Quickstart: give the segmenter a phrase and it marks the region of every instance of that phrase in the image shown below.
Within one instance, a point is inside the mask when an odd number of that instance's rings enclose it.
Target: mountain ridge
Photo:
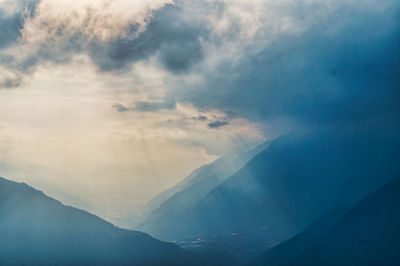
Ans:
[[[214,189],[231,175],[237,171],[261,151],[270,145],[271,141],[267,141],[259,145],[242,153],[225,156],[218,159],[195,170],[183,180],[173,187],[163,192],[154,198],[150,203],[151,205],[155,202],[165,200],[162,203],[158,202],[159,206],[150,212],[149,216],[144,221],[142,227],[138,227],[141,229],[146,230],[146,224],[162,219],[168,219],[169,216],[174,215],[179,215],[179,212],[191,206],[197,202],[208,193]],[[166,199],[161,199],[164,197],[169,197]],[[168,196],[168,194],[173,194]]]
[[[311,134],[282,136],[275,140],[262,152],[253,157],[245,166],[214,189],[192,207],[186,209],[177,216],[170,219],[159,219],[155,225],[150,225],[146,231],[162,239],[176,240],[212,236],[216,234],[233,233],[269,226],[272,239],[283,241],[304,230],[313,220],[337,205],[352,204],[362,199],[365,195],[398,176],[400,171],[395,159],[400,150],[399,140],[396,133],[383,135],[379,132],[362,131],[346,132],[333,132],[326,130]],[[385,178],[375,178],[380,172]],[[336,193],[341,193],[342,197],[338,198]],[[179,227],[173,226],[179,223]]]
[[[0,232],[2,236],[0,240],[0,263],[8,265],[22,264],[33,265],[147,265],[185,265],[190,264],[199,265],[201,260],[188,252],[182,250],[176,245],[159,241],[144,233],[119,228],[104,220],[88,212],[64,205],[60,202],[49,197],[42,192],[31,187],[24,183],[18,183],[1,177],[0,182]]]
[[[284,266],[295,265],[396,265],[400,264],[398,239],[400,235],[400,215],[397,210],[400,203],[400,180],[396,180],[385,185],[364,197],[361,201],[344,211],[333,210],[316,220],[300,234],[264,252],[254,261],[249,265],[266,265],[275,266],[280,265]]]

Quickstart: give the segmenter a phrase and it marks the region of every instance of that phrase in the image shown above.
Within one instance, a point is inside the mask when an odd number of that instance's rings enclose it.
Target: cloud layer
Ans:
[[[381,2],[367,1],[361,5],[360,1],[338,2],[327,2],[327,7],[320,7],[312,0],[310,5],[304,1],[297,5],[292,3],[296,16],[303,15],[298,31],[283,30],[269,43],[262,37],[276,34],[266,29],[264,33],[254,37],[254,44],[247,47],[248,51],[242,51],[239,61],[227,60],[220,62],[210,71],[204,70],[205,79],[195,84],[184,83],[184,88],[180,87],[179,82],[173,83],[173,87],[179,87],[179,91],[174,91],[175,95],[182,96],[181,100],[188,101],[200,108],[213,107],[257,121],[276,119],[287,117],[306,124],[319,125],[350,124],[378,118],[387,119],[394,116],[398,119],[399,111],[399,71],[400,67],[399,18],[399,4],[395,1],[385,1]],[[264,47],[259,48],[258,43],[265,43]],[[320,18],[319,13],[325,14]]]
[[[9,67],[24,72],[31,70],[38,64],[48,61],[60,63],[70,60],[76,54],[87,54],[101,71],[128,71],[134,63],[156,57],[160,64],[165,69],[173,73],[180,73],[188,71],[193,64],[201,60],[203,55],[201,40],[207,38],[209,30],[203,16],[192,16],[184,11],[193,9],[194,3],[187,1],[183,3],[164,1],[134,1],[130,3],[123,1],[99,1],[95,3],[91,1],[74,2],[66,1],[56,2],[43,0],[38,3],[28,3],[27,8],[17,9],[14,13],[1,16],[1,36],[0,49],[14,44],[14,48],[2,52],[3,62]],[[189,12],[201,12],[197,9]],[[0,15],[5,12],[0,9]]]
[[[18,87],[40,66],[46,64],[65,64],[77,56],[87,57],[98,68],[99,75],[108,74],[133,81],[135,86],[156,77],[156,82],[138,95],[133,91],[129,104],[117,102],[113,109],[119,112],[160,112],[174,110],[179,103],[192,105],[199,110],[219,110],[225,114],[225,118],[207,121],[207,126],[212,129],[228,125],[231,119],[240,117],[266,125],[285,121],[295,125],[302,125],[310,128],[323,126],[340,127],[377,121],[390,123],[399,119],[399,11],[400,4],[393,0],[376,1],[372,0],[332,1],[298,1],[288,0],[278,3],[269,0],[233,1],[212,0],[192,1],[127,1],[41,1],[16,1],[12,8],[0,8],[0,55],[2,67],[0,78],[0,86],[4,88]]]

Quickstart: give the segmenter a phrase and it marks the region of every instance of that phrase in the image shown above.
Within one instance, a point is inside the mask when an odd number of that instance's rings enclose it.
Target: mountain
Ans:
[[[189,187],[194,183],[196,183],[196,180],[201,178],[208,170],[214,164],[221,159],[218,159],[213,163],[202,166],[191,173],[180,182],[171,188],[167,189],[160,193],[148,202],[144,207],[139,210],[141,219],[137,219],[141,222],[146,219],[155,211],[162,208],[159,207],[165,203],[165,202],[176,194],[184,190]],[[216,182],[219,180],[215,180]],[[220,167],[215,167],[218,168]]]
[[[370,132],[358,130],[353,132],[344,129],[340,132],[325,130],[311,134],[282,136],[274,141],[263,151],[250,160],[245,166],[192,206],[185,209],[180,209],[178,214],[157,220],[146,227],[146,231],[162,239],[208,238],[217,235],[256,231],[262,228],[268,228],[263,235],[265,241],[283,241],[304,230],[312,221],[338,206],[348,206],[357,202],[372,191],[399,176],[400,170],[397,159],[400,154],[400,145],[397,133]]]
[[[400,179],[370,194],[339,219],[337,215],[328,215],[316,221],[301,234],[263,253],[252,265],[369,265],[400,265],[400,246],[398,242],[400,238],[400,215],[399,211],[400,201]]]
[[[270,266],[284,265],[303,253],[310,245],[316,241],[333,227],[344,214],[348,211],[349,207],[339,207],[329,211],[321,217],[317,218],[307,229],[294,237],[275,246],[266,250],[248,265],[255,266],[267,265]]]
[[[248,162],[253,157],[266,148],[271,143],[267,141],[257,147],[238,154],[232,154],[218,159],[212,163],[203,166],[196,170],[175,186],[161,193],[148,203],[144,215],[149,214],[144,221],[144,227],[139,228],[145,230],[152,226],[160,221],[165,221],[172,220],[184,210],[191,207],[208,194],[208,193],[219,185],[230,176],[236,172]]]
[[[144,233],[120,229],[94,215],[72,207],[66,206],[25,184],[9,181],[0,177],[0,265],[7,265],[193,265],[198,265],[199,261],[196,257],[172,244],[159,241]]]
[[[77,193],[70,188],[77,187],[76,183],[69,182],[68,187],[59,180],[73,180],[70,176],[53,169],[40,165],[34,163],[21,160],[14,161],[0,160],[0,176],[12,176],[14,181],[28,183],[34,187],[44,192],[49,196],[55,198],[65,204],[71,206],[93,213],[96,209],[88,199],[84,199]]]

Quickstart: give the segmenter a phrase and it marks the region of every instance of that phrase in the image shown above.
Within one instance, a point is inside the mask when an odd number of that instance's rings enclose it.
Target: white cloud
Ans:
[[[31,44],[41,44],[68,37],[74,34],[80,33],[84,35],[89,39],[96,39],[100,41],[104,41],[124,35],[128,27],[133,24],[139,24],[143,29],[151,15],[151,11],[157,10],[166,4],[172,2],[168,0],[142,1],[128,1],[118,0],[114,1],[104,0],[97,1],[89,0],[76,1],[60,0],[56,1],[48,0],[42,0],[36,9],[34,16],[27,19],[22,32],[22,41]]]

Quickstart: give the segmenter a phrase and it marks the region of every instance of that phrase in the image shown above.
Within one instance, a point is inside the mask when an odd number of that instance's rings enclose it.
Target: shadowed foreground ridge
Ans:
[[[72,207],[68,207],[23,183],[17,183],[0,178],[0,265],[138,265],[198,265],[196,257],[172,244],[161,242],[141,232],[125,230],[115,227],[111,224],[89,213]]]
[[[400,215],[399,211],[400,201],[400,180],[397,180],[370,194],[339,219],[337,210],[331,212],[317,220],[301,234],[265,252],[255,261],[250,265],[366,265],[400,265],[400,246],[398,242],[400,235]]]

